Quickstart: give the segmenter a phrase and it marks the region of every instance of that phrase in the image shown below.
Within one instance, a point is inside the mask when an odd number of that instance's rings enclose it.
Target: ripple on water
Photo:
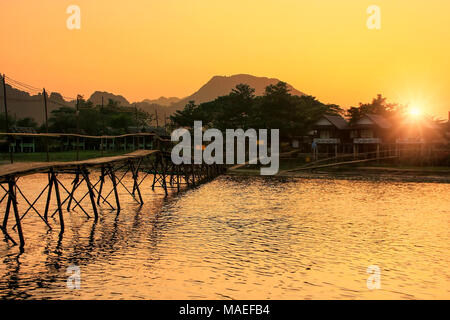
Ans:
[[[105,207],[100,211],[101,219],[95,224],[80,211],[65,212],[66,231],[60,240],[57,220],[50,220],[53,227],[49,232],[38,217],[30,212],[23,223],[27,243],[25,253],[19,254],[17,249],[4,243],[0,244],[0,296],[6,298],[35,299],[39,298],[70,299],[108,298],[113,299],[248,299],[393,298],[450,298],[449,248],[450,188],[449,184],[365,181],[252,178],[223,176],[207,184],[164,199],[161,189],[153,193],[147,180],[142,188],[147,203],[140,209],[123,191],[120,195],[123,209],[119,215]],[[376,264],[381,268],[382,290],[369,291],[366,286],[366,268]],[[66,286],[66,269],[71,263],[81,267],[81,290],[69,290]],[[46,175],[35,175],[21,179],[21,186],[25,194],[36,197],[38,191],[35,186],[45,184]],[[64,183],[69,184],[70,180],[63,178]]]

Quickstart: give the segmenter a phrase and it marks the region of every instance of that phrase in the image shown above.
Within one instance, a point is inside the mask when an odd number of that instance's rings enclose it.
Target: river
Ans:
[[[450,184],[378,181],[366,179],[359,180],[243,177],[223,176],[201,186],[164,198],[161,188],[153,192],[147,180],[143,185],[144,206],[139,207],[125,191],[121,190],[122,210],[119,215],[103,206],[97,224],[78,210],[65,213],[66,231],[59,237],[58,219],[50,219],[53,229],[49,230],[33,211],[22,220],[26,243],[24,253],[4,241],[0,242],[0,297],[6,299],[321,299],[423,299],[450,298]],[[46,175],[38,174],[20,179],[19,185],[27,196],[34,199],[46,183]],[[368,266],[376,266],[380,272],[379,289],[368,289]],[[79,289],[68,286],[67,278],[73,275],[74,266],[79,270]],[[42,198],[37,207],[42,209],[46,201]],[[71,181],[64,177],[63,182],[69,186]],[[26,206],[19,199],[20,208]],[[1,208],[4,213],[5,200]]]

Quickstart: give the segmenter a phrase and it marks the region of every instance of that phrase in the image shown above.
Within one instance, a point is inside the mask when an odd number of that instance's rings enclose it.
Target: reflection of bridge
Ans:
[[[167,197],[169,189],[176,189],[178,193],[182,185],[195,186],[216,177],[224,171],[224,166],[201,164],[173,164],[169,152],[158,150],[138,150],[131,153],[116,156],[96,158],[82,161],[62,162],[31,162],[14,163],[0,166],[0,186],[4,193],[0,200],[0,204],[6,200],[6,207],[2,225],[0,227],[7,241],[16,242],[8,231],[8,222],[10,211],[14,214],[15,224],[11,229],[17,231],[21,250],[25,245],[21,221],[30,211],[34,211],[49,229],[48,216],[52,217],[58,214],[61,233],[64,232],[64,221],[63,206],[67,206],[67,212],[78,207],[88,218],[92,217],[82,205],[84,199],[88,200],[94,219],[98,221],[98,205],[105,204],[113,210],[120,212],[121,207],[118,189],[122,188],[141,206],[144,202],[140,188],[143,181],[148,177],[152,177],[152,191],[157,187],[162,187]],[[18,182],[21,177],[37,173],[43,173],[48,175],[48,182],[35,199],[31,201],[26,197],[20,188]],[[66,187],[59,178],[63,174],[73,176],[72,186]],[[46,204],[43,213],[38,211],[37,202],[46,192]],[[28,208],[20,215],[18,207],[18,200],[20,196]],[[52,194],[56,199],[57,209],[53,212],[49,211]],[[131,175],[133,186],[128,188],[125,184],[124,179],[127,174]],[[81,198],[75,198],[75,191],[79,190],[83,184],[86,188]],[[114,195],[115,203],[111,204],[108,200],[111,195]],[[106,193],[103,189],[110,184],[110,191]],[[92,172],[98,172],[99,176],[94,179]],[[66,193],[66,198],[62,198],[62,192]]]

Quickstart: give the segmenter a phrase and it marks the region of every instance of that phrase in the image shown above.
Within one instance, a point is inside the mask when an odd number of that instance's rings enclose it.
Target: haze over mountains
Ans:
[[[107,92],[95,91],[88,99],[95,105],[100,105],[103,97],[104,104],[107,104],[109,99],[117,100],[123,106],[136,106],[141,109],[152,114],[157,113],[160,125],[164,119],[176,111],[182,109],[189,101],[193,101],[197,104],[213,100],[220,96],[229,94],[235,86],[242,83],[246,84],[255,89],[255,95],[262,95],[268,85],[277,84],[280,80],[273,78],[260,77],[244,74],[230,76],[215,76],[211,79],[196,92],[189,96],[184,98],[170,97],[171,98],[162,97],[153,100],[147,99],[140,102],[130,102],[123,96]],[[44,119],[43,99],[42,94],[31,96],[26,92],[13,88],[7,85],[8,109],[10,110],[10,114],[18,118],[32,117],[39,123],[43,123]],[[75,106],[74,101],[65,101],[59,93],[54,92],[49,95],[48,108],[49,113],[63,105]],[[302,95],[304,94],[288,84],[291,94],[296,95]]]

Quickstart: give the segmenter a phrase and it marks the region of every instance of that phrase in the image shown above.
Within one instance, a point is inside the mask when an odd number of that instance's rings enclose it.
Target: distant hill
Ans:
[[[171,97],[167,98],[165,97],[161,97],[159,98],[154,100],[146,99],[141,102],[144,102],[150,104],[156,104],[162,106],[170,106],[180,101],[182,99],[175,97]]]
[[[244,74],[237,74],[239,75],[225,76],[215,76],[210,80],[196,92],[190,96],[183,99],[173,105],[174,106],[184,107],[189,101],[193,101],[197,104],[210,101],[216,99],[217,97],[229,94],[233,88],[242,83],[246,84],[255,89],[255,95],[263,95],[267,86],[276,84],[281,81],[275,78],[260,77]],[[288,84],[288,87],[292,95],[303,95],[303,93],[297,90]]]
[[[158,120],[160,125],[164,123],[164,117],[168,117],[176,111],[182,109],[188,102],[193,100],[197,104],[213,100],[220,96],[229,94],[235,86],[242,83],[246,84],[255,89],[255,95],[263,95],[266,87],[278,83],[280,80],[273,78],[259,77],[243,74],[228,76],[214,76],[196,92],[189,96],[182,99],[174,97],[167,98],[163,97],[154,100],[146,99],[140,102],[136,102],[132,103],[122,96],[107,92],[95,91],[88,99],[95,105],[100,105],[103,98],[106,105],[109,98],[119,102],[123,106],[135,105],[139,108],[153,115],[158,114]],[[43,98],[41,94],[32,96],[28,93],[11,87],[7,83],[7,89],[8,107],[10,115],[20,118],[30,117],[40,124],[45,121]],[[48,111],[50,116],[51,111],[57,109],[62,106],[75,106],[75,101],[67,101],[57,92],[49,93],[48,106]],[[297,90],[288,84],[291,94],[296,95],[303,95],[303,93]]]
[[[88,100],[92,102],[94,106],[97,105],[101,105],[103,96],[104,104],[105,105],[107,104],[109,99],[111,99],[119,102],[120,105],[125,106],[130,106],[130,102],[127,99],[120,95],[116,95],[111,93],[105,92],[95,91],[90,97]]]
[[[28,117],[32,118],[39,124],[43,123],[45,119],[45,113],[43,94],[31,95],[28,92],[22,91],[12,87],[8,84],[6,84],[6,90],[8,109],[9,116],[11,116],[18,119]],[[47,101],[47,107],[49,115],[54,110],[58,109],[62,106],[74,106],[75,102],[65,101],[60,93],[53,92],[49,94]],[[4,113],[3,96],[3,92],[1,92],[1,108],[0,112]]]

